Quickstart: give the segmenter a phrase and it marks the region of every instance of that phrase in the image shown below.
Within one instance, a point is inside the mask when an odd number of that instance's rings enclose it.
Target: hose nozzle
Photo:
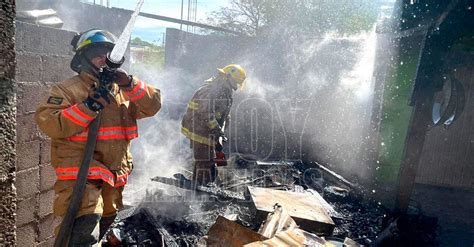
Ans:
[[[122,59],[119,61],[115,61],[110,57],[110,53],[108,53],[107,56],[106,61],[106,65],[107,63],[108,68],[115,69],[119,68],[124,62],[125,59],[122,55]]]

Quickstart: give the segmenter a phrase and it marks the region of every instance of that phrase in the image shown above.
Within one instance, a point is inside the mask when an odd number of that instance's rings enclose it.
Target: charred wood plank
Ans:
[[[211,194],[223,199],[228,199],[245,200],[244,194],[236,192],[227,190],[217,187],[213,187],[198,185],[189,180],[185,180],[179,179],[181,180],[165,177],[157,176],[150,179],[153,181],[170,185],[189,190],[194,190],[200,192]]]
[[[311,193],[300,193],[288,191],[282,191],[264,188],[253,187],[249,186],[248,189],[251,199],[257,212],[256,216],[257,220],[263,220],[267,214],[274,211],[274,205],[276,204],[281,205],[303,230],[306,230],[317,234],[330,235],[334,229],[335,225],[333,221],[325,208],[318,199],[316,199]]]
[[[357,186],[356,184],[349,181],[342,176],[326,167],[322,165],[317,162],[312,162],[317,166],[315,167],[321,171],[323,175],[325,180],[331,181],[338,184],[352,189],[357,188]]]

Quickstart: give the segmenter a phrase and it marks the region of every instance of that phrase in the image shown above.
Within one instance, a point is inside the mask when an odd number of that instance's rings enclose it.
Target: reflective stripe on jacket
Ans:
[[[228,118],[232,103],[232,89],[222,79],[216,78],[210,78],[194,94],[192,98],[188,103],[186,112],[182,120],[182,127],[181,132],[190,140],[214,147],[216,141],[214,136],[218,129],[222,127]]]
[[[161,100],[160,91],[152,86],[134,78],[133,87],[130,91],[122,91],[115,83],[112,90],[111,103],[102,110],[100,126],[98,133],[96,146],[92,161],[89,168],[88,179],[99,179],[113,186],[121,186],[126,184],[128,176],[132,169],[132,157],[129,149],[131,139],[138,137],[137,119],[152,116],[158,112],[161,107]],[[51,162],[56,171],[57,180],[75,180],[82,160],[88,133],[88,125],[99,114],[85,107],[83,102],[87,97],[91,87],[97,83],[95,78],[83,72],[79,75],[75,76],[55,85],[51,88],[50,93],[37,110],[35,116],[35,120],[41,130],[51,138]]]

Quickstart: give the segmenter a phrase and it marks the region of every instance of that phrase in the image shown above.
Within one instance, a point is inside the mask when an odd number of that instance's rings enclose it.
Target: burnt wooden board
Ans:
[[[210,229],[207,235],[206,242],[208,246],[236,247],[239,247],[249,243],[266,240],[267,238],[249,229],[244,227],[221,216],[218,216],[216,222]]]
[[[166,177],[157,176],[150,179],[153,181],[170,185],[185,189],[199,191],[197,192],[202,192],[210,194],[215,195],[221,198],[226,199],[245,200],[245,196],[240,193],[227,190],[217,187],[211,187],[198,185],[189,180],[185,181]]]
[[[257,211],[256,218],[263,221],[267,214],[274,211],[274,204],[280,204],[295,221],[299,225],[301,229],[318,234],[329,235],[331,234],[335,226],[333,221],[320,201],[312,195],[308,193],[303,193],[284,191],[248,186],[248,190],[252,201]]]

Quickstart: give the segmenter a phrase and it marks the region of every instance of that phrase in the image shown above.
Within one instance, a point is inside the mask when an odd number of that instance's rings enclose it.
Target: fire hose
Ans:
[[[79,209],[83,196],[86,185],[88,171],[90,162],[91,162],[95,148],[98,130],[100,125],[100,121],[101,113],[99,113],[97,117],[93,120],[89,126],[89,130],[84,155],[73,191],[69,205],[65,217],[64,217],[60,227],[59,233],[55,241],[54,246],[59,247],[66,246],[68,240],[72,230],[74,224],[75,218]]]

